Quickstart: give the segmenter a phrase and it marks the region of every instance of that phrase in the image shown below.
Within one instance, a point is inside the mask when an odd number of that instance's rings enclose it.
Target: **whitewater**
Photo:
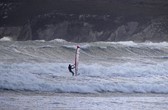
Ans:
[[[46,105],[50,105],[50,109],[58,108],[59,109],[85,109],[96,109],[112,109],[111,105],[113,104],[114,109],[120,109],[124,107],[129,110],[134,106],[135,102],[140,107],[136,109],[151,109],[155,104],[159,104],[157,109],[163,107],[162,110],[168,109],[168,102],[167,98],[168,90],[168,42],[152,43],[153,42],[136,43],[131,41],[123,42],[102,42],[80,43],[74,43],[59,39],[56,39],[51,41],[45,41],[41,40],[37,41],[20,41],[0,40],[0,100],[2,109],[12,109],[17,108],[24,109],[22,105],[17,105],[18,102],[26,104],[31,101],[36,100],[41,101],[39,106],[34,105],[37,108],[42,108]],[[74,64],[75,51],[78,44],[80,46],[79,71],[80,75],[74,77],[68,72],[68,64]],[[132,101],[131,106],[123,102],[129,102]],[[108,102],[103,104],[99,103],[103,101]],[[149,105],[145,106],[147,99]],[[51,104],[46,104],[47,99]],[[6,106],[11,104],[12,102],[14,106]],[[15,99],[15,102],[8,101]],[[123,106],[118,108],[118,104]],[[54,99],[57,99],[58,102],[56,103]],[[28,106],[29,108],[33,109],[32,106]],[[18,93],[22,93],[21,97]],[[156,95],[160,97],[152,97]],[[37,95],[38,93],[43,95]],[[81,100],[78,102],[75,100]],[[65,101],[67,105],[64,105]],[[83,105],[80,106],[81,102]],[[28,104],[32,105],[33,103]],[[22,95],[27,94],[29,95]]]

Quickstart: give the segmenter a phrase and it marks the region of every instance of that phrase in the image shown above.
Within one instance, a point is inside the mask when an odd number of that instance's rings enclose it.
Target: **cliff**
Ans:
[[[58,38],[64,39],[68,41],[79,42],[104,41],[125,41],[130,40],[139,42],[148,41],[160,42],[161,41],[168,41],[168,0],[147,0],[149,1],[141,0],[93,0],[95,1],[87,0],[25,0],[11,0],[5,1],[5,0],[0,2],[0,38],[5,36],[9,36],[13,38],[13,40],[50,40]]]

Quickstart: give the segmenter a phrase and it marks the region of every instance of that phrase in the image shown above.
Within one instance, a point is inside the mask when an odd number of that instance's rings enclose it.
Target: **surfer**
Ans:
[[[74,72],[71,70],[75,68],[75,65],[73,65],[69,64],[68,69],[70,73],[71,71],[72,75],[73,76],[74,76]]]

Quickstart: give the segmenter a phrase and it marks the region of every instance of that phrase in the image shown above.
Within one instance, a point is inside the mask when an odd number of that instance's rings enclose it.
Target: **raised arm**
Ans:
[[[75,68],[75,64],[71,65],[73,70]]]

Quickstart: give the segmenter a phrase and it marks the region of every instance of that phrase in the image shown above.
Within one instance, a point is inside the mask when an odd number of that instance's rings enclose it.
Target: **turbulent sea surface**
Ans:
[[[44,109],[74,109],[101,109],[99,110],[106,109],[141,109],[168,110],[168,94],[168,67],[167,69],[168,61],[168,42],[154,43],[149,42],[141,43],[136,43],[131,41],[127,42],[105,42],[83,43],[78,43],[67,42],[61,39],[57,39],[52,41],[0,41],[0,108],[8,110],[8,109],[12,110],[17,108],[22,109]],[[78,44],[81,48],[80,53],[79,70],[80,76],[73,77],[68,71],[67,66],[74,63],[75,49]]]

